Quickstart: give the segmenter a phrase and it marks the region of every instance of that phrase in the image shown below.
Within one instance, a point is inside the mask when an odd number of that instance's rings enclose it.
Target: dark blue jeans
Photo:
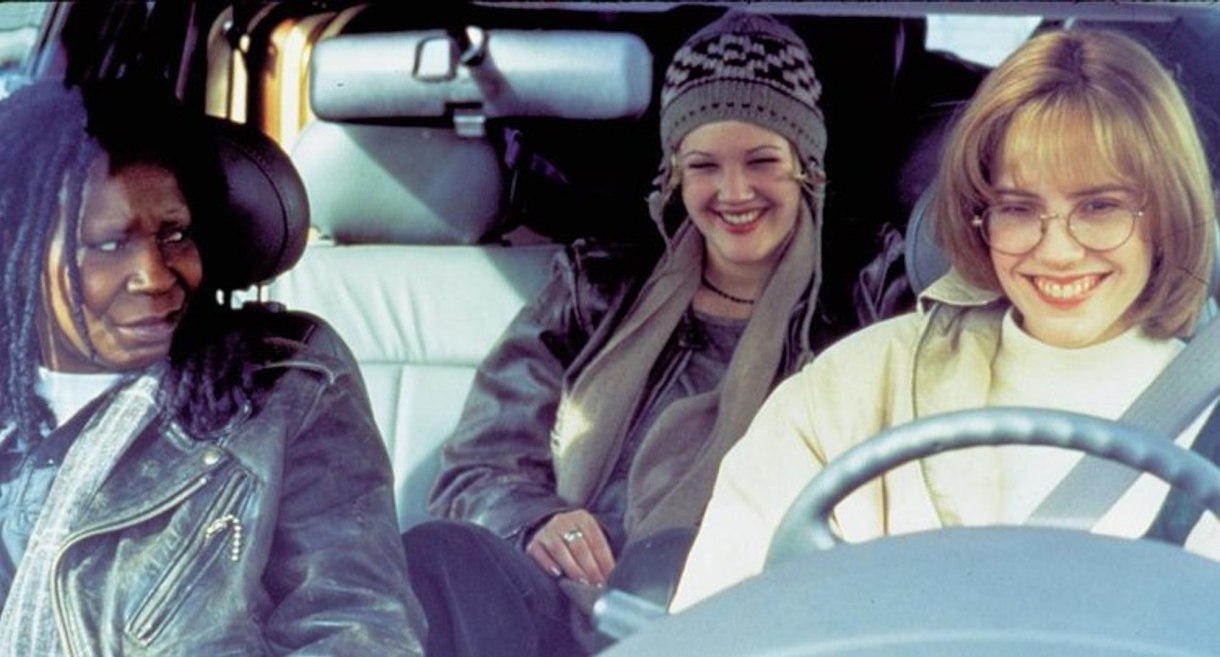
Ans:
[[[556,582],[526,554],[483,527],[459,521],[436,520],[413,527],[403,535],[411,584],[424,610],[428,624],[426,654],[430,657],[567,657],[585,654],[570,626],[570,602]]]

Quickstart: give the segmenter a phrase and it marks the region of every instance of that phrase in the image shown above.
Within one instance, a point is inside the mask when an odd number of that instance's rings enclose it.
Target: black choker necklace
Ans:
[[[756,299],[750,299],[732,295],[720,289],[711,283],[705,273],[702,277],[702,283],[708,290],[721,297],[735,303],[746,305],[753,305]]]

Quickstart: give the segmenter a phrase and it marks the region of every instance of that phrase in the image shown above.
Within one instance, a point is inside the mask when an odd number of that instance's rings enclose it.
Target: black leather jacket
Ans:
[[[291,355],[267,365],[266,373],[279,373],[246,414],[218,436],[192,437],[176,423],[154,422],[124,454],[61,549],[53,570],[56,620],[67,655],[422,655],[417,630],[422,618],[409,587],[396,524],[390,464],[372,417],[363,383],[346,346],[328,326],[292,312],[263,318],[281,345],[291,345]]]
[[[561,395],[612,335],[656,263],[657,253],[640,248],[595,246],[579,241],[556,257],[551,278],[538,297],[520,311],[478,370],[457,429],[443,448],[440,476],[432,492],[429,509],[435,516],[472,521],[523,547],[534,528],[552,515],[574,508],[557,495],[550,438]],[[810,340],[801,335],[808,299],[792,309],[783,364],[776,383],[806,362]]]

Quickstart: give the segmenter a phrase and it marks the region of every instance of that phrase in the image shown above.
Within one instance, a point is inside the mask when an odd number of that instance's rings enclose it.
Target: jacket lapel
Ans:
[[[935,282],[920,299],[920,308],[927,316],[912,365],[914,419],[951,411],[985,406],[991,383],[991,365],[998,350],[1001,325],[1006,306],[1001,295],[969,284],[953,270]]]
[[[121,465],[113,470],[82,514],[80,523],[75,529],[82,531],[104,525],[120,525],[148,514],[192,489],[205,483],[209,474],[223,466],[232,458],[228,451],[212,443],[193,438],[178,423],[153,421],[141,434],[122,457]]]

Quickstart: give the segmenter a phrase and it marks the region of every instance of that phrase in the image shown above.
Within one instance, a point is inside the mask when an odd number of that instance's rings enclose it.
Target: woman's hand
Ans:
[[[564,576],[582,583],[598,587],[604,586],[615,564],[613,553],[597,520],[587,511],[580,509],[554,515],[534,533],[525,550],[542,568],[556,577]]]

